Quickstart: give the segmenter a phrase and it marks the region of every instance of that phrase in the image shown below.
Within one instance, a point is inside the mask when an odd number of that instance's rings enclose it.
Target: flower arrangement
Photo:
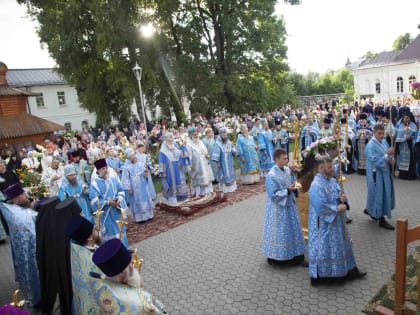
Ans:
[[[20,181],[21,185],[30,198],[39,200],[43,199],[47,195],[48,191],[47,187],[41,182],[41,174],[35,170],[26,168],[23,164],[22,168],[16,170],[18,176]]]
[[[302,155],[305,159],[311,152],[315,157],[318,154],[322,154],[332,150],[336,150],[338,144],[336,138],[333,136],[329,136],[331,137],[326,137],[316,141],[302,151]]]
[[[410,84],[412,92],[412,96],[417,100],[419,100],[420,98],[420,82],[415,82],[415,81]]]

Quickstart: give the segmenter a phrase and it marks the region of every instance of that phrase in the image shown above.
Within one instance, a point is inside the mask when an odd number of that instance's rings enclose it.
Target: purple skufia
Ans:
[[[14,306],[10,305],[4,305],[4,306],[0,308],[0,315],[29,315],[31,314],[27,311],[22,310]]]

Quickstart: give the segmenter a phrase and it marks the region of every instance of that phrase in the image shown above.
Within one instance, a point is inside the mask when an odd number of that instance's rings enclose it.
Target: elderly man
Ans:
[[[49,195],[51,197],[56,196],[58,193],[59,187],[64,176],[64,171],[62,166],[60,166],[60,161],[59,157],[54,157],[51,162],[51,166],[49,166],[45,169],[43,171],[41,180],[48,189]]]
[[[59,188],[58,195],[61,201],[71,197],[75,198],[80,207],[82,211],[82,215],[88,220],[93,223],[94,219],[92,213],[91,207],[88,200],[89,196],[89,191],[87,185],[83,183],[77,175],[76,171],[73,165],[66,165],[64,168],[64,178]]]
[[[205,129],[205,136],[202,140],[203,143],[206,147],[209,154],[209,158],[208,158],[210,165],[211,166],[214,179],[216,180],[217,176],[217,170],[214,163],[212,163],[211,158],[214,149],[215,141],[213,129],[209,127]]]
[[[171,204],[186,200],[188,197],[188,189],[181,173],[181,152],[174,144],[173,134],[168,132],[165,137],[165,141],[163,143],[159,152],[158,160],[159,162],[159,169],[162,182],[162,189],[163,199],[167,202]]]
[[[216,163],[218,171],[218,175],[217,179],[219,183],[219,190],[225,193],[233,192],[237,189],[236,178],[233,162],[233,156],[236,155],[236,150],[235,148],[228,138],[227,128],[223,127],[219,129],[219,135],[216,142],[212,156],[212,160]]]
[[[15,278],[21,287],[26,293],[29,304],[33,306],[39,303],[41,294],[36,255],[36,237],[35,228],[36,212],[32,210],[32,206],[25,193],[19,183],[15,183],[4,190],[4,194],[13,204],[4,203],[0,203],[0,210],[7,222],[10,234],[10,242],[12,253]]]
[[[189,136],[187,139],[186,147],[188,151],[189,155],[191,159],[191,172],[190,172],[195,196],[204,196],[214,191],[213,190],[212,182],[214,179],[211,167],[208,159],[210,158],[209,154],[206,147],[200,139],[197,133],[197,130],[194,126],[188,129]]]
[[[241,172],[241,183],[247,185],[256,183],[260,181],[259,166],[258,155],[257,148],[255,143],[254,138],[249,135],[249,131],[246,125],[244,124],[240,126],[240,132],[237,138],[237,144],[236,144],[238,155]]]
[[[117,238],[106,242],[99,247],[92,256],[92,260],[95,264],[105,275],[105,279],[93,282],[91,292],[95,292],[97,303],[100,313],[115,314],[115,315],[124,313],[135,314],[167,314],[161,302],[142,288],[139,270],[135,267],[132,255]],[[98,276],[102,278],[101,275],[90,274],[93,276]]]
[[[23,165],[28,169],[36,169],[39,167],[40,163],[37,158],[34,157],[34,155],[33,151],[28,151],[27,153],[27,157],[23,158],[22,161],[22,165]]]
[[[149,181],[147,165],[138,162],[135,152],[131,147],[125,150],[126,159],[127,157],[126,163],[122,168],[121,188],[128,191],[128,202],[133,214],[134,221],[139,223],[144,222],[153,218],[153,211],[154,205],[152,197],[152,193],[149,188],[148,179]]]
[[[121,187],[119,180],[117,178],[108,176],[108,169],[106,159],[99,159],[94,164],[98,174],[98,177],[93,180],[89,190],[89,195],[93,211],[101,211],[100,220],[101,220],[100,224],[101,228],[100,232],[104,241],[119,237],[120,232],[120,228],[117,222],[118,220],[122,221],[126,216],[125,211],[126,211],[125,194]],[[122,241],[127,248],[128,246],[128,240],[126,234],[126,228],[123,226],[121,231],[122,235]]]

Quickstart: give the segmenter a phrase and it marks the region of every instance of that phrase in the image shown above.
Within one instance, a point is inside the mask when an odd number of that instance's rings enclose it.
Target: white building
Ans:
[[[420,35],[418,35],[404,50],[385,52],[380,53],[373,59],[361,62],[356,68],[352,69],[354,77],[354,87],[360,98],[373,98],[378,100],[401,97],[410,94],[409,84],[414,81],[420,81]]]
[[[89,126],[94,126],[96,122],[96,115],[86,110],[81,108],[75,88],[67,84],[64,78],[53,69],[48,68],[46,69],[9,69],[7,73],[7,79],[9,86],[18,88],[35,93],[39,93],[39,96],[28,98],[28,113],[54,122],[63,125],[67,128],[76,130],[80,130],[84,127]]]

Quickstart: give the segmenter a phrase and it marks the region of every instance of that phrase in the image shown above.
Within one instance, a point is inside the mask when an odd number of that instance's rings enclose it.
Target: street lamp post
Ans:
[[[138,82],[138,86],[140,97],[140,102],[142,111],[143,121],[145,128],[145,133],[146,143],[148,139],[148,137],[147,124],[146,119],[144,103],[143,95],[142,91],[141,82],[142,71],[143,69],[139,66],[137,62],[134,68],[132,70]]]

